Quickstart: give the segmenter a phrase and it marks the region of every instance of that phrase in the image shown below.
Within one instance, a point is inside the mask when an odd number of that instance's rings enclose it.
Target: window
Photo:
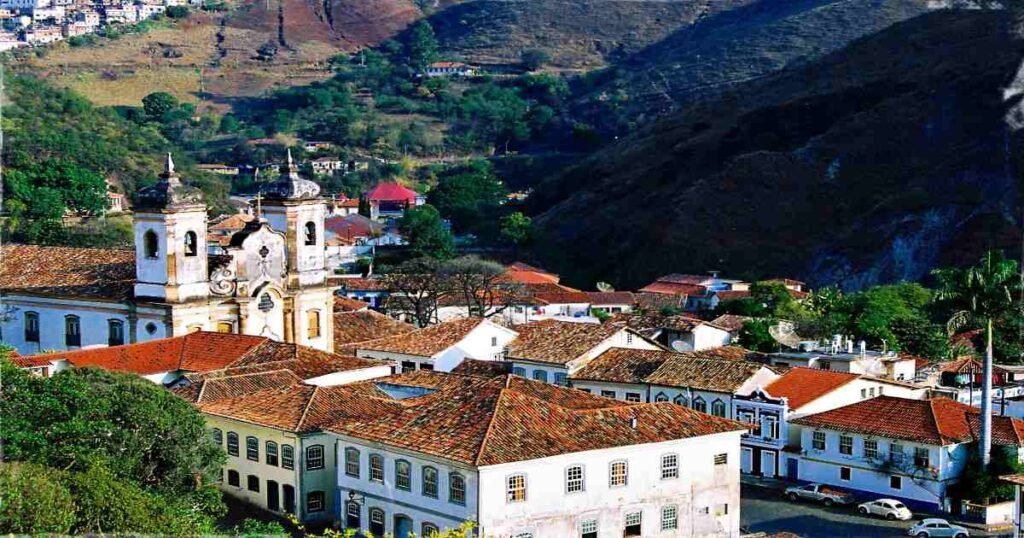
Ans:
[[[678,529],[678,508],[674,504],[669,506],[664,506],[661,511],[661,531],[670,530]]]
[[[626,461],[616,461],[611,463],[610,468],[609,487],[615,487],[626,486],[628,479],[628,465]]]
[[[548,379],[547,371],[541,370],[534,370],[532,375],[533,379],[542,382],[547,383]]]
[[[498,345],[498,341],[497,337],[492,336],[491,339],[491,347],[497,347]]]
[[[728,513],[728,505],[726,502],[725,504],[721,504],[716,507],[715,515],[717,516],[721,516],[729,514]]]
[[[211,431],[212,440],[218,447],[223,445],[223,431],[217,428],[213,428]]]
[[[305,225],[305,245],[308,246],[317,244],[317,228],[315,222],[307,222]]]
[[[321,337],[320,311],[316,310],[311,310],[307,312],[307,335],[309,339]]]
[[[360,478],[360,455],[357,449],[350,447],[345,449],[345,471],[346,475],[356,478]]]
[[[604,397],[614,399],[616,396],[616,392],[612,390],[601,390],[601,396]]]
[[[229,455],[234,456],[239,456],[239,439],[237,433],[233,432],[228,432],[227,437],[227,451]]]
[[[306,470],[316,470],[324,468],[324,450],[323,445],[313,445],[306,448]]]
[[[466,494],[466,486],[465,479],[460,473],[450,473],[449,478],[449,502],[456,504],[465,504]]]
[[[259,451],[258,438],[249,435],[246,439],[246,448],[247,452],[246,459],[253,461],[259,461]]]
[[[434,498],[438,498],[438,472],[436,468],[427,466],[422,469],[422,494],[427,497]]]
[[[265,460],[266,464],[274,466],[278,466],[279,457],[278,450],[278,444],[272,441],[267,441],[265,444]]]
[[[39,315],[35,312],[26,312],[24,316],[24,327],[25,333],[24,338],[26,342],[34,342],[38,343],[40,341],[39,332]]]
[[[925,468],[929,467],[930,460],[929,456],[929,452],[927,448],[915,447],[914,450],[914,464],[916,467]]]
[[[840,435],[839,442],[839,450],[841,454],[848,455],[852,455],[853,451],[853,437],[846,435]]]
[[[876,440],[864,440],[863,445],[864,457],[867,459],[872,459],[877,458],[878,454],[878,444]]]
[[[404,460],[397,460],[395,464],[395,470],[396,474],[395,481],[395,488],[411,492],[411,466],[409,462]]]
[[[285,444],[281,446],[281,464],[282,468],[287,469],[294,469],[294,450],[291,444]]]
[[[685,406],[684,407],[689,405],[689,403],[686,397],[681,394],[677,396],[673,399],[673,403],[674,403],[678,405]]]
[[[900,490],[902,489],[902,477],[898,476],[890,476],[889,481],[889,485],[891,489]]]
[[[566,373],[558,372],[554,374],[554,384],[562,386],[568,386],[568,377]]]
[[[641,536],[642,528],[642,511],[633,512],[627,513],[625,517],[625,526],[623,536]]]
[[[767,415],[763,417],[766,428],[765,437],[772,439],[779,439],[780,434],[778,417],[771,415]]]
[[[849,481],[851,478],[851,468],[847,467],[840,467],[839,472],[840,470],[839,476],[840,480],[845,481]]]
[[[665,402],[669,401],[669,399],[667,395],[663,392],[659,392],[655,397],[655,402]]]
[[[718,466],[723,465],[728,465],[728,454],[726,453],[715,454],[713,461],[714,465]]]
[[[699,397],[694,398],[692,402],[692,409],[702,412],[707,412],[707,407],[706,403],[704,399],[698,396]]]
[[[820,450],[822,451],[826,449],[826,436],[825,432],[815,431],[812,435],[812,448],[815,450]]]
[[[580,529],[580,534],[581,538],[598,538],[598,521],[595,519],[589,519],[581,522]]]
[[[258,476],[252,475],[248,475],[247,480],[247,488],[249,491],[258,492],[260,491],[260,481]]]
[[[574,465],[567,468],[565,472],[565,485],[566,493],[574,493],[584,491],[585,487],[583,466],[579,465]]]
[[[370,523],[369,528],[371,535],[376,536],[383,536],[385,532],[385,526],[384,524],[385,514],[383,510],[379,508],[371,508],[369,511],[369,519]]]
[[[118,346],[124,344],[124,325],[122,321],[118,320],[108,320],[108,346]]]
[[[237,470],[228,470],[227,475],[228,484],[231,486],[240,487],[240,476]]]
[[[679,472],[678,454],[667,454],[662,456],[661,461],[661,480],[678,478]]]
[[[513,375],[515,375],[526,378],[526,370],[522,367],[513,367],[512,370]]]
[[[712,404],[711,409],[711,414],[717,416],[722,417],[726,417],[726,407],[724,402],[720,400],[716,399]]]
[[[818,363],[819,369],[826,370],[830,370],[831,368],[831,361],[827,360],[820,360]]]
[[[371,454],[369,457],[369,480],[371,481],[383,483],[385,479],[384,466],[384,457],[378,454]]]
[[[526,499],[526,482],[525,475],[521,474],[510,475],[506,480],[507,484],[507,503],[524,502]]]
[[[434,524],[428,522],[422,523],[421,534],[421,538],[432,538],[439,533],[439,528]]]
[[[870,388],[869,393],[869,397],[873,398],[875,395],[875,388]]]
[[[625,395],[625,399],[627,402],[638,403],[641,401],[641,395],[638,393],[627,392]]]
[[[149,229],[144,235],[143,239],[144,249],[144,256],[147,258],[157,258],[159,254],[158,238],[156,233]]]
[[[860,394],[862,399],[866,399],[867,397],[867,390],[866,388],[862,388],[860,391]]]
[[[321,512],[324,510],[325,500],[325,493],[322,491],[312,491],[307,494],[307,512]]]
[[[187,231],[184,236],[184,255],[187,257],[193,257],[197,255],[198,251],[198,242],[196,233],[192,231]]]
[[[67,346],[81,346],[80,320],[78,316],[70,315],[65,316],[65,340]]]
[[[626,336],[626,344],[630,346],[633,342],[633,335],[632,333],[627,331]]]
[[[902,463],[904,456],[904,449],[903,445],[895,443],[891,443],[889,455],[890,455],[890,461],[894,463]]]
[[[230,322],[218,322],[216,327],[217,333],[233,333],[234,331],[233,324]]]

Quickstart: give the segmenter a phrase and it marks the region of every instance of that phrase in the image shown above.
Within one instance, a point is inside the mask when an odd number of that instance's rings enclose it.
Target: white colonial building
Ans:
[[[516,332],[487,320],[478,318],[468,318],[443,323],[407,333],[354,344],[357,357],[384,360],[394,364],[405,372],[416,370],[434,370],[449,373],[466,359],[489,361],[500,361],[504,359],[505,347],[517,336]]]
[[[323,224],[326,207],[315,184],[297,177],[290,158],[279,179],[268,186],[262,214],[232,236],[225,249],[226,255],[212,256],[207,253],[207,211],[199,192],[181,183],[169,155],[157,185],[140,190],[134,214],[135,250],[131,251],[12,244],[3,246],[0,288],[2,341],[26,356],[46,350],[65,350],[130,343],[182,335],[199,330],[256,335],[330,351],[333,345],[331,316],[334,290],[326,282]]]

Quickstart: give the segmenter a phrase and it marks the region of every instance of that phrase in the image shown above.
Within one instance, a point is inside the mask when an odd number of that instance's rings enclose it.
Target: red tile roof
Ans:
[[[324,226],[326,231],[339,237],[351,239],[361,237],[373,237],[382,233],[384,229],[383,225],[359,214],[350,214],[343,216],[332,216],[325,219]]]
[[[611,292],[584,292],[587,296],[591,304],[596,306],[609,305],[627,305],[631,306],[635,304],[636,300],[632,292],[624,291],[615,291]]]
[[[665,294],[682,296],[693,295],[703,295],[707,292],[707,288],[703,286],[694,284],[656,281],[638,290],[639,292]]]
[[[329,278],[329,285],[334,286],[340,286],[343,291],[387,291],[387,284],[382,279],[374,278],[357,278],[339,277],[337,278]]]
[[[764,388],[772,396],[778,398],[784,397],[788,399],[789,409],[795,410],[860,377],[854,374],[801,367],[797,367],[789,370],[778,379]]]
[[[389,352],[426,357],[430,357],[445,350],[458,343],[486,320],[478,318],[467,318],[442,323],[399,335],[372,340],[358,345],[358,349],[373,351]]]
[[[369,303],[360,300],[347,297],[337,296],[334,299],[334,313],[351,312],[365,310],[369,308]]]
[[[400,202],[414,203],[418,194],[414,191],[397,183],[391,182],[380,183],[372,189],[366,194],[366,198],[371,201]]]
[[[125,301],[132,297],[135,281],[135,255],[133,250],[106,249],[12,244],[5,244],[0,251],[0,289],[6,294],[26,293],[71,298],[83,298]]]
[[[793,423],[811,427],[832,429],[943,446],[979,440],[980,412],[977,408],[945,398],[926,400],[914,400],[881,396],[828,411],[795,419]],[[1022,446],[1021,432],[1024,428],[1024,421],[1007,417],[993,416],[993,443],[997,445]]]
[[[525,284],[544,284],[544,283],[557,284],[560,280],[560,276],[529,265],[521,262],[517,262],[510,265],[505,272],[504,277],[511,281],[518,282]]]
[[[564,365],[578,358],[625,328],[612,324],[583,323],[553,320],[544,320],[516,326],[514,330],[519,334],[507,347],[507,356],[508,360],[517,359]]]
[[[539,283],[535,284],[525,284],[523,293],[534,300],[544,304],[589,304],[590,299],[586,293],[576,289],[552,283]]]
[[[336,349],[348,344],[364,342],[381,338],[406,334],[415,330],[415,326],[394,319],[374,311],[365,309],[357,311],[335,313],[333,318],[334,326],[334,341]]]
[[[715,294],[721,301],[739,299],[746,298],[751,296],[751,292],[748,290],[724,290],[715,292]]]
[[[752,317],[729,314],[725,314],[714,319],[711,323],[717,326],[734,333],[742,329],[744,323],[753,319]]]
[[[734,392],[765,365],[741,360],[720,359],[703,353],[677,353],[669,351],[613,348],[602,354],[574,375],[574,379],[636,383],[642,382],[648,384],[724,392]],[[748,351],[738,350],[744,354]]]

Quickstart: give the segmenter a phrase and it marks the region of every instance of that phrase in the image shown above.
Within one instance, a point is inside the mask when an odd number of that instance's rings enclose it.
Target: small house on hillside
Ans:
[[[475,75],[475,69],[468,65],[462,62],[440,61],[432,63],[426,70],[424,74],[428,77],[469,77]]]

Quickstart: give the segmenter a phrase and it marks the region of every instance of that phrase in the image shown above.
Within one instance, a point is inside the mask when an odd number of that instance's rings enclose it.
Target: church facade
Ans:
[[[207,254],[207,211],[200,192],[181,183],[169,155],[157,185],[140,190],[134,216],[135,251],[5,244],[0,261],[0,340],[23,354],[122,344],[181,335],[200,330],[256,335],[333,352],[332,308],[335,289],[328,285],[324,241],[324,220],[328,210],[316,184],[298,177],[291,155],[279,178],[265,189],[261,215],[232,237],[224,255]]]

